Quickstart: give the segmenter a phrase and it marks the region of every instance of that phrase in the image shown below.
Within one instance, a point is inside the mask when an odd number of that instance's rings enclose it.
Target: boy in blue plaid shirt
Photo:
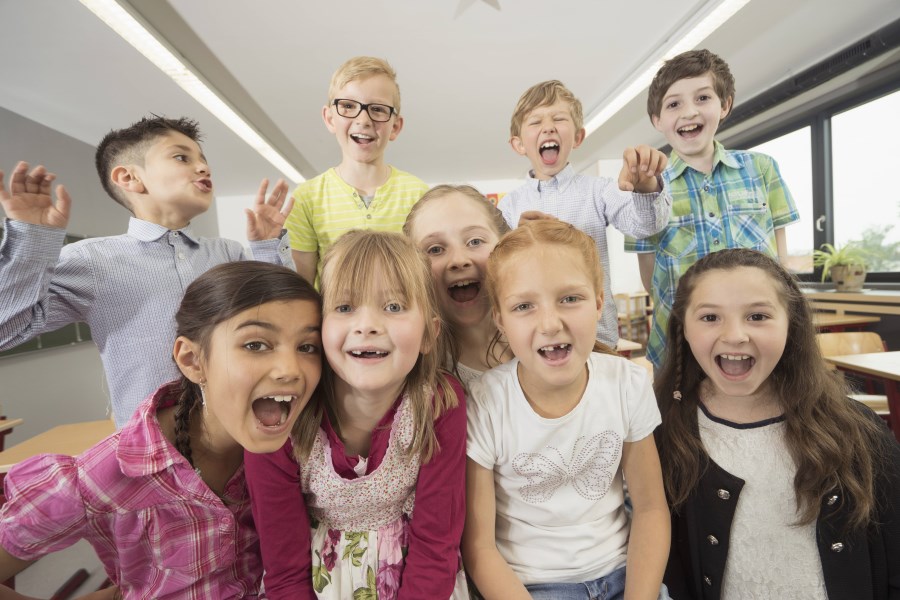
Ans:
[[[661,232],[643,239],[626,238],[625,251],[637,252],[642,280],[654,303],[653,323],[646,356],[658,369],[664,360],[668,322],[678,280],[694,262],[710,253],[726,248],[741,247],[754,249],[780,259],[787,255],[784,226],[799,220],[798,210],[773,158],[756,152],[727,150],[713,138],[719,126],[732,109],[734,97],[734,79],[726,62],[706,49],[684,52],[666,62],[656,75],[649,89],[647,110],[654,127],[663,133],[672,150],[663,178],[672,197],[672,210],[669,222]]]

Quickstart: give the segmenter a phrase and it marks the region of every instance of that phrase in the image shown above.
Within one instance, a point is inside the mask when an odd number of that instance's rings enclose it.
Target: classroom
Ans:
[[[243,210],[250,205],[262,178],[287,180],[290,189],[339,162],[339,151],[321,120],[330,75],[345,59],[358,55],[382,56],[394,66],[403,96],[403,130],[387,151],[387,161],[433,185],[469,183],[496,205],[527,177],[527,161],[509,147],[509,118],[521,92],[538,81],[559,79],[581,99],[587,136],[570,157],[576,173],[617,178],[625,148],[646,144],[667,154],[671,149],[647,116],[647,85],[663,58],[688,49],[707,48],[727,60],[737,83],[734,107],[715,137],[726,147],[761,151],[776,158],[801,218],[786,228],[788,267],[797,276],[820,321],[821,332],[863,331],[877,334],[888,351],[900,351],[900,204],[889,180],[900,157],[900,4],[895,0],[649,0],[643,3],[521,0],[404,0],[330,4],[273,0],[251,4],[233,0],[117,0],[106,3],[141,23],[173,59],[215,94],[225,110],[196,99],[92,11],[104,2],[89,0],[0,1],[0,54],[6,58],[0,92],[0,168],[7,176],[19,159],[53,170],[74,199],[67,241],[122,233],[129,211],[111,202],[98,183],[94,165],[95,144],[111,129],[151,115],[198,119],[216,190],[213,207],[190,224],[200,236],[229,238],[247,246]],[[87,327],[74,327],[0,355],[0,416],[23,421],[1,438],[6,449],[59,426],[110,419],[109,384]],[[653,311],[634,254],[623,251],[623,234],[611,226],[607,231],[611,284],[621,337],[635,360],[644,355]],[[17,578],[20,591],[48,598],[78,567],[87,569],[94,588],[104,578],[99,564],[82,548],[54,562],[44,559]],[[813,261],[822,244],[864,247],[868,265],[863,291],[840,292]],[[898,383],[876,378],[872,395]],[[237,125],[221,121],[223,112],[235,116]]]

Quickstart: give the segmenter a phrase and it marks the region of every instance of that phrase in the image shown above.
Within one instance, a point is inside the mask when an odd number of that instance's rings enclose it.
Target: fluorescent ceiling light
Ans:
[[[182,57],[167,45],[164,39],[137,15],[131,13],[115,0],[80,0],[83,4],[169,77],[289,179],[295,183],[304,182],[305,178],[252,127],[247,121],[225,102],[215,89],[201,78],[196,70]]]
[[[620,85],[585,121],[586,136],[594,132],[640,93],[647,88],[664,61],[695,47],[710,35],[751,0],[723,0],[719,2],[712,2],[707,5],[713,7],[705,13],[701,12],[658,48],[656,52],[638,70],[638,75]],[[690,29],[679,37],[681,31],[689,28]]]

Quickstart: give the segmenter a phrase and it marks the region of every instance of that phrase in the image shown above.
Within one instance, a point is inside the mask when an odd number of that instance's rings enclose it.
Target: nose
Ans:
[[[457,247],[449,249],[449,268],[454,269],[461,269],[469,266],[473,263],[464,248]]]
[[[353,325],[353,332],[359,335],[377,335],[383,331],[383,314],[381,310],[374,307],[364,306],[358,308],[355,312],[355,319]]]
[[[555,123],[552,118],[546,118],[542,124],[542,132],[547,133],[554,132],[556,129]]]
[[[551,335],[557,333],[562,327],[560,318],[555,306],[547,306],[539,309],[539,325],[541,333],[547,335]]]
[[[276,354],[272,369],[272,377],[277,380],[283,382],[290,382],[298,380],[302,374],[301,363],[303,358],[292,346],[284,346]]]
[[[732,344],[740,344],[749,341],[749,337],[746,331],[743,320],[730,320],[725,323],[722,332],[722,341]]]
[[[200,160],[197,164],[197,169],[198,173],[204,174],[208,176],[211,175],[210,168],[205,160]]]

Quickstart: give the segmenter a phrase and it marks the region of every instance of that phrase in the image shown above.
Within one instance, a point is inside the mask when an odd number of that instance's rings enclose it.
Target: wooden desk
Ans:
[[[900,291],[888,290],[865,290],[861,292],[838,292],[831,290],[818,290],[806,288],[802,290],[814,309],[833,311],[837,314],[841,315],[847,312],[881,315],[900,315]]]
[[[862,374],[879,379],[883,382],[888,402],[889,416],[889,423],[895,436],[900,441],[900,351],[895,351],[826,357],[825,360],[835,365],[838,369],[846,372]]]
[[[874,323],[880,322],[882,318],[875,316],[840,314],[829,312],[814,312],[812,316],[814,325],[819,332],[839,332],[847,330],[849,328],[860,330],[866,325]]]
[[[111,419],[78,423],[58,426],[18,444],[0,453],[0,473],[7,473],[13,466],[22,461],[38,454],[49,453],[74,456],[80,454],[107,436],[115,432],[115,425]]]
[[[632,351],[640,350],[643,346],[636,342],[620,337],[615,348],[617,353],[626,358],[630,358]]]

